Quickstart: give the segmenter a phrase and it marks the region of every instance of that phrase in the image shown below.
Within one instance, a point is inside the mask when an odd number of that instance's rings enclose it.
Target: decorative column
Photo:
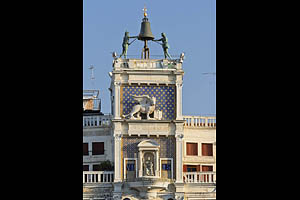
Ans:
[[[157,149],[155,152],[156,169],[155,170],[155,176],[158,177],[160,176],[159,169],[159,153]]]
[[[121,150],[122,152],[121,145],[121,141],[122,137],[121,133],[115,133],[114,136],[114,151],[115,155],[114,162],[114,182],[120,182],[122,181],[121,176]]]
[[[183,86],[182,82],[180,83],[176,83],[176,120],[183,120],[182,113],[182,84]]]
[[[176,132],[176,136],[175,134],[176,140],[176,183],[183,183],[183,163],[182,159],[183,155],[183,133],[179,132],[181,133]]]
[[[121,83],[119,82],[114,82],[114,119],[121,119],[120,114],[120,89]]]
[[[139,174],[138,172],[139,177],[142,177],[143,175],[143,160],[142,162],[143,158],[143,154],[141,150],[139,150],[139,155],[138,153],[139,157],[138,159],[139,161]]]

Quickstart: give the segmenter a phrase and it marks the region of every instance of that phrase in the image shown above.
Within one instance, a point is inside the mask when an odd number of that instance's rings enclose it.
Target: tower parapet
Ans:
[[[172,70],[182,70],[182,68],[183,58],[175,59],[139,59],[135,58],[129,59],[124,59],[118,58],[113,61],[113,66],[114,70],[125,69],[138,69],[136,70],[143,69],[160,69],[164,70],[168,69]]]

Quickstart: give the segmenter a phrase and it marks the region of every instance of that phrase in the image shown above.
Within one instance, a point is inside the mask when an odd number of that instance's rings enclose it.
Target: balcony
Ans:
[[[96,127],[105,127],[110,125],[111,124],[111,120],[112,116],[110,115],[92,115],[88,116],[83,116],[83,128]]]
[[[114,172],[112,171],[83,171],[83,183],[112,183],[114,180]]]
[[[195,183],[212,184],[216,184],[216,172],[185,172],[184,171],[183,176],[184,183]],[[114,172],[112,171],[83,171],[83,183],[110,183],[114,182]],[[155,179],[150,179],[138,178],[134,180],[126,180],[125,182],[129,181],[130,182],[143,182],[144,186],[147,181],[148,181],[150,185],[155,183],[156,181],[156,184],[162,182],[172,182],[171,179],[159,179],[161,178]]]
[[[216,172],[185,172],[184,171],[183,176],[184,183],[200,183],[215,184],[216,182]]]
[[[183,116],[184,121],[185,119],[184,126],[187,127],[204,128],[216,128],[216,117],[211,117],[193,116]]]

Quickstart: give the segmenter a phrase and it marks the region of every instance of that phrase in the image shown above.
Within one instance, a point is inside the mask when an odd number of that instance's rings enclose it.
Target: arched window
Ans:
[[[125,200],[131,200],[128,198],[124,198],[126,199],[122,199]]]

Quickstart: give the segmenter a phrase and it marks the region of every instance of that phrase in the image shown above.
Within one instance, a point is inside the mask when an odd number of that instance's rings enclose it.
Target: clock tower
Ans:
[[[113,116],[112,123],[112,128],[114,148],[114,198],[119,199],[128,195],[137,194],[136,198],[145,199],[154,199],[158,197],[158,191],[163,191],[171,198],[175,198],[174,194],[178,196],[182,193],[183,185],[183,165],[182,161],[183,149],[183,128],[184,122],[182,114],[182,89],[184,72],[182,66],[184,58],[184,53],[177,58],[171,58],[168,52],[168,48],[167,39],[163,37],[155,41],[150,28],[150,23],[147,18],[146,9],[144,9],[144,17],[141,26],[140,34],[137,36],[130,37],[128,33],[124,35],[122,57],[117,57],[116,53],[113,54],[113,58],[112,71],[110,72],[111,82],[110,86],[112,111]],[[137,39],[143,41],[144,45],[141,58],[127,58],[126,54],[128,46]],[[151,59],[150,55],[150,51],[147,45],[149,41],[159,42],[160,40],[164,51],[165,57],[161,59]],[[128,39],[135,39],[130,44]],[[170,184],[174,186],[169,187]]]

